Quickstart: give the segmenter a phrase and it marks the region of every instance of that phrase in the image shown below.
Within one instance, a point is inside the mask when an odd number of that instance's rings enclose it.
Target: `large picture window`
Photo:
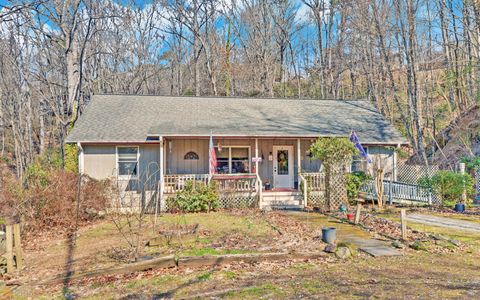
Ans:
[[[217,173],[222,174],[250,173],[250,166],[249,162],[250,152],[250,147],[234,146],[223,146],[220,151],[218,147],[215,147],[216,154],[217,158]]]
[[[139,151],[138,147],[117,147],[117,158],[118,176],[123,177],[134,177],[138,176],[138,157]]]

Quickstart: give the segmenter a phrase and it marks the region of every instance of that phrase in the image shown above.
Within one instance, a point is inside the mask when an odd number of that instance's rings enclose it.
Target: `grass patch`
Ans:
[[[240,299],[249,298],[270,298],[268,299],[276,298],[284,296],[284,292],[274,285],[270,283],[267,283],[262,285],[250,287],[243,290],[242,291],[230,292],[225,295],[228,298]]]
[[[211,271],[204,273],[198,276],[197,279],[201,281],[205,281],[211,278],[211,277],[213,273],[214,272]]]

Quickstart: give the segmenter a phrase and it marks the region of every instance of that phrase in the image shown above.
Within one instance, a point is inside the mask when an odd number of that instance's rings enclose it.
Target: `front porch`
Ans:
[[[310,158],[309,151],[310,145],[314,142],[314,138],[231,138],[223,137],[219,138],[214,136],[214,141],[217,158],[217,172],[209,179],[208,170],[209,137],[190,139],[176,137],[164,138],[160,137],[160,159],[162,172],[159,179],[162,208],[165,208],[165,199],[182,190],[188,180],[207,183],[211,180],[217,182],[222,207],[241,207],[290,206],[305,207],[307,203],[307,198],[303,196],[300,186],[308,185],[307,178],[304,174],[314,174],[320,170],[320,161]],[[316,184],[322,184],[317,180]]]

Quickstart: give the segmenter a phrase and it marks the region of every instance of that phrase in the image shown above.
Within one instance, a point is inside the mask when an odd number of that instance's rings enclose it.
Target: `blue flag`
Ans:
[[[372,163],[371,159],[368,156],[365,150],[361,144],[360,143],[358,137],[354,131],[352,130],[350,137],[350,140],[355,146],[359,151],[362,157],[364,157],[367,161],[368,163]]]

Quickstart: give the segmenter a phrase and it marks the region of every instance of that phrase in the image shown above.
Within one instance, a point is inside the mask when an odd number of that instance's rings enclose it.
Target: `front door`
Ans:
[[[294,165],[293,150],[293,146],[273,146],[273,178],[274,188],[294,188]]]

